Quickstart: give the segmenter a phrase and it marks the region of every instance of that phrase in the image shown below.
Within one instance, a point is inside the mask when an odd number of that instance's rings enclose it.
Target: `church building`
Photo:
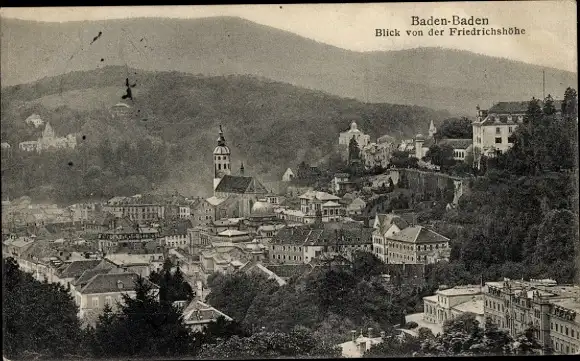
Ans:
[[[223,209],[217,214],[215,219],[238,217],[246,217],[250,216],[253,205],[260,199],[264,198],[269,192],[261,182],[254,177],[245,175],[243,163],[241,165],[239,175],[231,175],[231,152],[226,142],[221,125],[217,145],[213,152],[214,168],[214,177],[213,182],[214,196],[210,198],[213,203],[219,204],[228,200],[229,207]]]

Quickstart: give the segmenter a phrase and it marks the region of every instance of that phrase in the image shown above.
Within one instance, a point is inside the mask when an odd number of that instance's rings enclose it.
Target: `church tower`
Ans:
[[[437,131],[436,127],[434,125],[433,120],[431,120],[428,132],[429,132],[429,138],[433,138],[435,134]]]
[[[214,174],[213,189],[215,190],[224,175],[231,175],[231,170],[230,157],[231,153],[229,147],[227,147],[223,132],[221,125],[220,124],[219,131],[219,136],[217,140],[217,145],[213,152],[214,162]]]
[[[49,122],[47,122],[44,130],[42,135],[43,139],[47,140],[51,140],[55,137],[55,133]]]

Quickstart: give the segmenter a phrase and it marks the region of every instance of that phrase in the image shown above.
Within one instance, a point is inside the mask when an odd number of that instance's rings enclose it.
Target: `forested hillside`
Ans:
[[[189,194],[207,194],[211,186],[212,153],[219,125],[223,125],[226,139],[232,151],[235,172],[243,160],[247,172],[266,180],[280,178],[284,170],[303,161],[315,163],[335,148],[339,132],[347,129],[353,120],[374,138],[384,134],[409,137],[420,131],[425,132],[430,120],[440,121],[450,114],[420,107],[386,104],[367,104],[277,82],[245,76],[212,77],[194,76],[175,72],[163,73],[137,71],[123,67],[108,67],[97,70],[73,73],[3,90],[2,105],[2,140],[17,148],[19,142],[38,139],[43,127],[35,129],[23,121],[34,112],[51,123],[59,137],[73,132],[78,134],[79,146],[74,152],[62,151],[32,156],[28,154],[14,154],[3,166],[3,194],[13,198],[24,194],[45,195],[56,200],[78,199],[97,195],[108,196],[163,187]],[[126,119],[112,118],[110,109],[125,92],[125,79],[129,76],[134,84],[131,114]],[[49,195],[41,186],[55,190]]]

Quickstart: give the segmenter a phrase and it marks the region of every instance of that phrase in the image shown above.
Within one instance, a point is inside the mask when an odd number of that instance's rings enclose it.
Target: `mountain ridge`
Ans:
[[[215,75],[243,74],[259,76],[309,89],[320,90],[342,97],[353,98],[372,103],[389,103],[426,106],[435,109],[445,109],[458,114],[471,115],[477,105],[485,107],[505,98],[523,100],[541,95],[541,71],[546,70],[546,93],[561,94],[565,88],[577,84],[577,74],[508,59],[491,57],[466,51],[433,47],[388,51],[359,52],[345,49],[304,37],[291,32],[235,17],[213,17],[193,19],[145,18],[66,23],[35,23],[24,20],[5,19],[2,23],[2,60],[2,67],[12,71],[2,73],[2,86],[77,70],[88,70],[106,65],[123,65],[133,68],[155,71],[178,71],[192,74]],[[100,30],[103,35],[92,44],[92,40]]]

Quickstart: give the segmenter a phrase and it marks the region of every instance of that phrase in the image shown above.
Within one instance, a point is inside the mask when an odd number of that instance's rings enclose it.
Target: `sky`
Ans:
[[[0,13],[2,17],[51,22],[98,20],[138,17],[194,18],[220,16],[238,16],[257,23],[274,27],[341,48],[358,51],[398,50],[418,47],[433,46],[463,50],[576,72],[577,68],[577,25],[576,2],[569,0],[547,1],[408,3],[326,4],[187,6],[89,7],[49,8],[1,8]],[[490,28],[515,27],[526,29],[526,34],[518,36],[476,36],[454,37],[448,35],[415,37],[403,35],[405,30],[415,30],[421,28],[411,25],[411,16],[443,18],[451,19],[453,15],[464,17],[480,17],[488,19]],[[403,33],[401,37],[375,37],[375,28],[396,29]],[[439,29],[451,27],[434,26]],[[426,32],[430,27],[421,27]]]

